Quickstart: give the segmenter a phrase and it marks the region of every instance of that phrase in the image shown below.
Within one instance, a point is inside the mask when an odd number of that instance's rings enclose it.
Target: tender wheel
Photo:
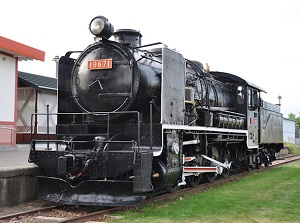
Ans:
[[[246,171],[252,171],[254,168],[253,164],[254,166],[255,164],[255,158],[253,154],[250,154],[246,159],[244,165],[244,167]]]
[[[254,169],[252,165],[248,164],[245,165],[245,170],[248,171],[252,171]]]
[[[256,163],[255,167],[257,168],[255,169],[260,169],[260,164]]]
[[[264,159],[264,166],[267,167],[268,167],[270,163],[269,161],[269,157],[267,154]]]
[[[256,169],[260,169],[261,163],[261,156],[260,155],[256,155],[255,165]]]

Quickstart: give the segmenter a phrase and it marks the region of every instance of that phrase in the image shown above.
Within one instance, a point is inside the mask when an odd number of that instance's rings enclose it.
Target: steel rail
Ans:
[[[0,216],[0,221],[10,219],[12,218],[21,216],[34,214],[40,212],[44,212],[55,209],[66,206],[67,205],[58,205],[54,206],[51,206],[37,209],[33,210],[26,211],[12,214],[3,216]]]

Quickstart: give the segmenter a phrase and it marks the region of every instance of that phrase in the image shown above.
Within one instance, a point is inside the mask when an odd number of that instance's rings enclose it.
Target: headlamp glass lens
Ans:
[[[97,35],[101,33],[104,28],[105,24],[106,23],[102,20],[104,19],[99,18],[95,18],[91,23],[90,28],[90,32],[91,30],[92,34]]]

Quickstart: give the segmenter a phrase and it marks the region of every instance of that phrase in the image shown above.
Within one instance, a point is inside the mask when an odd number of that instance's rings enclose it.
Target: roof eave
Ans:
[[[35,60],[44,61],[45,59],[45,52],[18,42],[8,39],[4,37],[0,36],[0,51],[10,54],[13,57],[18,58],[19,61],[26,60]]]

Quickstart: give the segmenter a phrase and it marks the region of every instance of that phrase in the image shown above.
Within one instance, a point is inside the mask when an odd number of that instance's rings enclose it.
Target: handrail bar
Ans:
[[[107,116],[107,136],[109,139],[110,127],[110,115],[121,114],[133,114],[137,115],[137,126],[138,130],[137,135],[137,143],[136,141],[137,152],[139,152],[140,142],[140,128],[141,116],[139,112],[137,111],[114,111],[112,112],[86,112],[66,113],[32,113],[31,116],[31,141],[33,141],[33,134],[37,135],[37,130],[34,128],[33,123],[34,118],[37,118],[37,115],[42,116],[47,116],[47,120],[49,116],[70,115],[77,116],[75,115],[82,116],[86,115],[103,116]],[[47,129],[49,126],[48,120],[47,123]],[[47,147],[49,150],[49,147],[47,143]],[[47,135],[49,134],[47,130]],[[50,142],[50,140],[47,141]]]

